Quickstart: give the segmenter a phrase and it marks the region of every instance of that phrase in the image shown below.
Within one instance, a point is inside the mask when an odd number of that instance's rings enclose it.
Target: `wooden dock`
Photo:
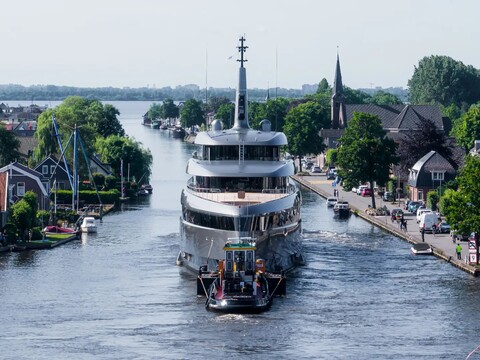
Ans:
[[[90,205],[86,205],[84,209],[78,211],[78,214],[84,216],[93,217],[96,219],[98,219],[102,217],[114,209],[115,205],[113,204],[106,204],[100,205],[96,204],[92,204]]]

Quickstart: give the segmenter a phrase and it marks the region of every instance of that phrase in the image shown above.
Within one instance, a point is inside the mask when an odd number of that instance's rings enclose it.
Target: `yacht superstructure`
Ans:
[[[181,194],[182,214],[180,221],[180,251],[177,261],[195,271],[201,266],[206,264],[213,269],[224,256],[223,249],[228,238],[251,237],[256,239],[257,256],[266,260],[267,271],[272,272],[286,271],[304,262],[301,252],[301,194],[295,183],[289,179],[294,173],[294,165],[292,159],[282,158],[281,148],[287,145],[287,138],[283,133],[271,131],[271,121],[263,120],[260,124],[261,130],[250,129],[248,121],[248,107],[246,74],[244,54],[247,48],[243,36],[238,47],[240,54],[239,80],[236,94],[234,127],[225,131],[218,119],[213,122],[211,131],[197,133],[195,143],[200,149],[199,153],[195,152],[187,164],[187,173],[192,175]]]

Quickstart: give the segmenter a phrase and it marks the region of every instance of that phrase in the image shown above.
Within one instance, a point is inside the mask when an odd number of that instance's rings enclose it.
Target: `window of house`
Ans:
[[[17,182],[17,196],[24,196],[25,194],[25,183],[23,182]]]
[[[51,165],[50,168],[50,172],[52,175],[55,171],[55,165]]]
[[[419,201],[423,201],[424,199],[423,194],[423,190],[418,190],[418,199]]]
[[[42,165],[42,174],[48,174],[48,165]]]
[[[444,178],[444,172],[432,172],[432,180],[442,180],[443,182]]]
[[[47,192],[48,194],[49,192],[49,182],[47,181],[43,182],[42,183]]]

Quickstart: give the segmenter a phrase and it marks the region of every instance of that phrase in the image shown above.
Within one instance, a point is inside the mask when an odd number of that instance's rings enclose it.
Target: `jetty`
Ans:
[[[324,198],[333,196],[334,188],[338,191],[338,199],[349,202],[352,213],[396,236],[412,244],[422,243],[422,237],[416,219],[416,215],[408,212],[404,211],[404,217],[407,222],[407,231],[400,229],[400,225],[396,221],[392,222],[389,215],[379,216],[368,215],[365,211],[371,206],[371,196],[362,197],[351,191],[345,191],[339,186],[334,187],[332,180],[328,180],[325,174],[323,174],[304,176],[295,175],[291,177],[300,184]],[[446,261],[464,271],[474,276],[480,276],[480,268],[467,264],[468,254],[468,242],[462,242],[462,249],[461,260],[458,260],[455,250],[457,244],[453,243],[450,234],[436,234],[424,233],[424,242],[430,245],[433,250],[433,255]],[[394,208],[403,208],[404,202],[396,203],[386,202],[382,200],[380,196],[375,194],[377,207],[386,207],[390,211]]]

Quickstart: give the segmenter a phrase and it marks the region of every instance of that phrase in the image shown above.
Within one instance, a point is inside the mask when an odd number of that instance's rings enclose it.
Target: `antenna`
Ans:
[[[244,62],[246,62],[249,60],[244,59],[244,53],[245,53],[248,46],[244,46],[244,41],[246,41],[246,40],[243,35],[240,39],[240,46],[238,46],[238,50],[240,53],[240,59],[237,59],[237,61],[241,63],[241,67],[243,68],[244,66]]]
[[[278,48],[276,48],[276,68],[275,72],[276,70],[275,79],[276,83],[275,92],[275,99],[277,98],[278,86]]]
[[[205,62],[206,60],[205,77],[205,127],[206,125],[205,130],[208,131],[208,86],[208,48],[206,48],[206,57]]]

